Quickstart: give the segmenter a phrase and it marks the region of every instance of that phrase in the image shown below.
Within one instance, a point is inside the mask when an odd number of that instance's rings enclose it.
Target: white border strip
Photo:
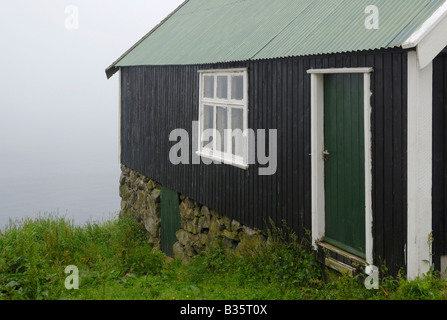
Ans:
[[[207,69],[199,70],[196,72],[201,73],[221,73],[226,74],[236,72],[234,73],[241,72],[248,72],[248,68],[231,68],[227,69]]]
[[[312,206],[311,210],[312,218],[312,240],[315,250],[318,242],[322,241],[325,235],[325,199],[324,176],[324,161],[323,157],[324,145],[324,75],[319,73],[313,73],[311,76],[311,202]]]
[[[371,101],[372,92],[371,91],[371,73],[364,73],[364,137],[365,177],[365,237],[366,235],[365,244],[366,261],[368,265],[373,265],[373,221],[372,198],[372,144],[371,121],[371,116],[372,112]]]
[[[342,74],[365,73],[369,73],[373,72],[373,68],[332,68],[330,69],[311,69],[307,70],[308,75],[309,74]]]
[[[407,196],[408,200],[407,223],[407,274],[409,279],[413,279],[428,272],[432,262],[430,237],[432,230],[432,79],[432,63],[421,70],[416,52],[408,52],[408,133]]]
[[[402,45],[402,48],[405,49],[416,47],[420,43],[424,37],[434,29],[438,23],[444,19],[447,15],[447,1],[439,7],[433,14],[433,15],[424,22],[421,27],[414,32]]]
[[[118,142],[118,150],[119,164],[123,163],[121,158],[122,152],[122,125],[121,121],[122,115],[122,81],[121,68],[119,68],[118,73],[119,73],[118,82],[118,87],[119,85],[118,92],[118,100],[119,98],[118,105],[118,133],[119,131],[118,137],[119,141]]]

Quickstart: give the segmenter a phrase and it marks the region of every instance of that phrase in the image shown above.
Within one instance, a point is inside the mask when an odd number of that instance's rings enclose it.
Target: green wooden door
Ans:
[[[364,107],[363,74],[326,74],[324,80],[324,119],[325,157],[325,241],[361,257],[365,257],[365,198],[364,129]]]
[[[161,248],[164,253],[169,256],[173,257],[173,244],[177,241],[176,236],[176,232],[181,228],[180,223],[179,202],[179,198],[178,193],[164,187],[163,186],[161,196]]]

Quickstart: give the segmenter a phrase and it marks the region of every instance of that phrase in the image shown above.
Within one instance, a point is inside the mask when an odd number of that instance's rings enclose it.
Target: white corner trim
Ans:
[[[122,129],[121,131],[122,126],[121,122],[122,112],[122,83],[121,85],[122,78],[121,73],[121,69],[120,67],[118,71],[119,75],[118,80],[118,84],[119,88],[118,89],[118,100],[119,98],[118,105],[118,140],[119,138],[118,145],[118,150],[119,164],[121,164],[122,146]]]
[[[432,81],[433,66],[430,62],[427,67],[421,69],[416,52],[408,52],[408,134],[407,195],[408,201],[407,224],[407,275],[409,279],[413,279],[428,272],[432,262],[430,237],[432,230]]]
[[[311,69],[307,71],[311,76],[311,188],[312,242],[315,249],[325,235],[325,208],[324,163],[323,155],[324,147],[324,74],[337,73],[364,73],[364,114],[365,178],[365,230],[366,242],[365,244],[366,264],[373,264],[373,242],[372,225],[373,221],[372,208],[372,157],[371,115],[371,96],[370,79],[373,68],[344,68],[342,69]],[[334,72],[336,70],[343,72]]]
[[[421,40],[417,47],[417,51],[420,67],[420,68],[424,68],[435,59],[435,58],[447,45],[447,36],[446,38],[447,30],[447,16],[425,37]]]
[[[447,1],[439,7],[433,14],[433,15],[424,22],[419,29],[418,29],[402,44],[402,48],[406,49],[416,47],[424,37],[434,29],[437,24],[447,16]]]
[[[447,2],[445,2],[428,20],[414,33],[403,43],[402,47],[405,49],[416,47],[417,53],[417,57],[419,61],[419,67],[422,69],[428,66],[428,65],[447,45],[447,37],[445,36],[447,32]]]

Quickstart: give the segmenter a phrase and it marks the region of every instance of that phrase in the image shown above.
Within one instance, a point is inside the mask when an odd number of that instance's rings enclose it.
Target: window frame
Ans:
[[[231,165],[243,169],[248,169],[248,106],[248,68],[234,68],[232,69],[219,69],[199,70],[199,119],[198,148],[196,154],[200,156],[217,162]],[[227,112],[227,124],[226,129],[232,129],[232,109],[238,109],[243,111],[243,126],[242,130],[243,136],[243,154],[241,157],[232,153],[233,145],[233,139],[231,136],[231,131],[227,132],[227,136],[225,148],[231,152],[217,150],[217,139],[213,138],[213,149],[203,147],[202,135],[204,130],[204,105],[208,105],[213,107],[213,130],[217,130],[217,117],[216,112],[218,107],[224,107]],[[232,99],[232,76],[243,76],[243,100]],[[217,98],[217,90],[218,86],[217,79],[220,76],[227,76],[227,99]],[[204,80],[205,76],[214,76],[213,98],[209,98],[205,97],[205,85]],[[223,136],[221,139],[225,139]]]

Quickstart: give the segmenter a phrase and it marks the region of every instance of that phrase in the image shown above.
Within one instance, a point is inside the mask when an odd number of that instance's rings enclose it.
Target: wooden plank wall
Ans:
[[[152,179],[250,227],[265,228],[265,223],[270,217],[279,226],[283,219],[301,238],[311,227],[310,96],[310,76],[305,72],[311,68],[374,67],[371,80],[372,98],[373,180],[374,251],[375,264],[385,263],[392,273],[404,264],[404,248],[406,240],[406,166],[407,54],[402,50],[389,50],[381,52],[369,52],[219,64],[184,66],[147,66],[122,68],[122,163],[144,174]],[[169,133],[175,128],[184,128],[191,134],[193,120],[198,120],[199,82],[198,70],[205,69],[235,68],[246,66],[249,70],[249,127],[253,129],[278,129],[278,163],[277,174],[270,176],[259,176],[257,163],[245,171],[228,165],[172,165],[169,161],[169,150],[176,142],[169,142]]]
[[[440,270],[440,255],[447,255],[447,218],[446,216],[447,202],[447,125],[447,54],[445,53],[439,55],[433,62],[433,192],[433,203],[432,219],[434,241],[433,248],[434,255],[433,259],[436,269]]]

